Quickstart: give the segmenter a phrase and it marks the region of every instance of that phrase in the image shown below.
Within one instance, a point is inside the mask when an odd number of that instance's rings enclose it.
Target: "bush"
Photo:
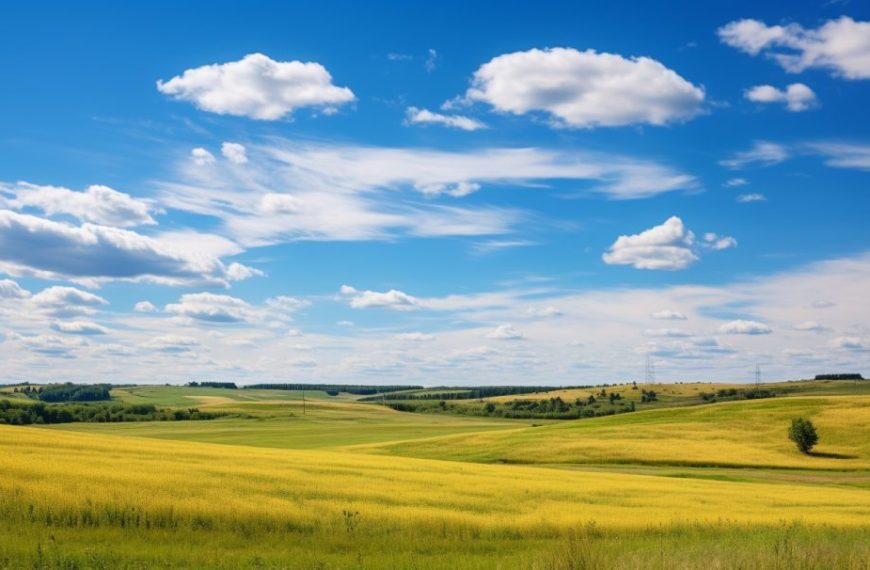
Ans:
[[[801,453],[808,454],[818,441],[818,435],[811,421],[802,418],[798,418],[793,420],[788,433],[789,437],[796,445]]]

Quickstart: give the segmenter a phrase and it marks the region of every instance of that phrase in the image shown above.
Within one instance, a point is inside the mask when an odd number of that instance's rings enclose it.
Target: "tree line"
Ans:
[[[24,394],[29,397],[50,403],[63,402],[90,402],[111,400],[110,390],[112,386],[108,384],[85,385],[68,383],[60,384],[50,384],[43,386],[34,386],[26,385],[14,388],[14,392]]]
[[[858,373],[841,373],[839,374],[820,374],[815,376],[815,380],[863,380],[863,376]]]
[[[504,403],[488,401],[480,405],[454,403],[443,400],[437,401],[423,399],[416,401],[387,401],[383,404],[395,410],[406,412],[453,413],[462,415],[491,416],[518,419],[575,419],[597,417],[632,412],[636,409],[634,401],[625,401],[619,393],[612,392],[596,398],[593,394],[586,398],[577,398],[572,401],[558,397],[536,400],[532,399],[514,400]]]
[[[11,402],[7,400],[0,400],[0,424],[20,425],[69,423],[78,422],[96,422],[100,423],[142,421],[165,421],[208,420],[220,417],[227,414],[200,411],[196,408],[173,410],[161,410],[152,405],[137,404],[133,405],[100,403],[86,404],[60,403],[56,404]]]
[[[767,389],[755,388],[744,390],[731,388],[727,389],[721,389],[716,392],[701,392],[699,395],[704,402],[714,403],[720,400],[733,400],[744,399],[751,400],[775,397],[775,393]]]
[[[186,383],[185,386],[190,387],[212,388],[235,389],[239,389],[235,382],[202,381],[192,381]]]

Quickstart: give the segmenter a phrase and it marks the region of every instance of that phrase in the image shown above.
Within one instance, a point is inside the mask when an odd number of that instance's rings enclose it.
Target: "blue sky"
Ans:
[[[152,3],[142,7],[29,2],[6,6],[0,24],[0,73],[4,79],[0,117],[0,354],[7,363],[2,380],[59,379],[152,382],[210,379],[446,384],[534,383],[582,384],[638,378],[648,354],[666,380],[752,379],[758,362],[769,378],[792,378],[833,371],[868,372],[870,250],[870,142],[866,104],[870,97],[870,9],[857,2],[737,2],[719,6],[625,2],[586,6],[573,3],[322,3],[294,6],[266,2]]]

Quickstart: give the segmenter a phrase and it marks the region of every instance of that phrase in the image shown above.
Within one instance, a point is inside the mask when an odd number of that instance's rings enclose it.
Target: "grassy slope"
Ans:
[[[197,407],[239,411],[252,417],[202,422],[115,424],[65,424],[47,429],[0,426],[0,567],[146,567],[171,562],[173,567],[428,568],[641,568],[655,560],[661,568],[870,568],[870,485],[870,396],[795,397],[654,410],[529,428],[529,422],[400,413],[377,406],[327,398],[311,403],[303,417],[300,402],[270,391],[243,402],[205,389],[135,389],[148,404],[188,406],[190,392],[208,397]],[[851,457],[800,457],[784,436],[788,421],[796,415],[811,417],[821,434],[820,452]],[[829,384],[810,388],[817,393],[854,393],[865,388]],[[535,466],[481,464],[501,460],[542,464]],[[741,469],[699,465],[752,465]],[[290,448],[272,449],[192,442]],[[135,438],[131,435],[193,442]]]
[[[694,552],[694,547],[721,534],[739,536],[749,544],[753,535],[781,535],[784,522],[802,521],[839,527],[835,556],[852,556],[854,547],[866,561],[867,545],[859,542],[870,514],[870,490],[696,480],[675,481],[660,477],[612,473],[607,475],[535,467],[470,464],[314,450],[281,450],[57,432],[48,437],[43,429],[0,426],[0,527],[11,539],[0,539],[0,559],[19,561],[52,554],[105,564],[136,561],[145,566],[172,559],[175,566],[262,566],[265,561],[299,561],[312,568],[359,566],[367,567],[476,568],[533,566],[575,530],[595,521],[595,532],[610,540],[622,536],[621,551],[635,538],[641,543],[667,540],[681,556],[708,561],[712,551]],[[817,543],[827,530],[796,528]],[[687,540],[690,551],[675,548]],[[56,561],[38,567],[62,565]]]
[[[754,388],[754,384],[699,383],[659,384],[638,384],[636,391],[630,383],[603,387],[608,393],[617,392],[626,400],[640,404],[642,392],[650,389],[657,393],[658,401],[643,405],[647,407],[668,407],[697,404],[701,404],[700,393],[715,393],[722,389],[734,389],[742,391]],[[858,381],[813,381],[804,381],[765,383],[762,388],[780,395],[870,395],[870,380]],[[498,402],[507,402],[526,399],[539,400],[558,396],[567,401],[572,401],[578,398],[585,400],[591,395],[598,398],[602,387],[566,389],[512,396],[501,396],[486,399]]]
[[[398,455],[479,462],[616,464],[629,463],[735,467],[740,466],[850,470],[870,468],[870,396],[819,396],[780,398],[756,401],[729,402],[695,407],[662,409],[499,432],[459,435],[422,441],[385,444],[370,450]],[[819,455],[809,457],[799,454],[785,435],[791,419],[799,416],[811,418],[820,432]]]
[[[229,389],[217,388],[193,388],[177,386],[136,386],[113,388],[112,396],[126,403],[139,404],[151,404],[161,407],[189,407],[223,403],[245,402],[280,401],[294,401],[302,399],[302,391]],[[336,397],[328,396],[324,391],[305,391],[306,400],[346,400],[355,398],[347,394],[341,394]]]
[[[402,413],[377,405],[329,400],[308,402],[304,415],[301,401],[271,401],[224,403],[220,401],[202,405],[200,409],[237,413],[253,417],[231,418],[206,421],[171,422],[144,422],[116,424],[81,423],[51,425],[49,429],[105,434],[127,435],[165,439],[296,449],[335,447],[433,437],[444,435],[515,428],[519,426],[528,426],[529,422],[512,422],[504,420],[455,416],[436,416]]]

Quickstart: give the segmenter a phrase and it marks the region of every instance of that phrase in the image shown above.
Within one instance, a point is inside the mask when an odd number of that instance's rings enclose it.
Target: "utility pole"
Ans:
[[[646,356],[646,384],[656,384],[655,373],[654,364],[649,353]]]
[[[755,380],[756,389],[757,391],[760,387],[761,381],[761,373],[760,364],[756,362],[755,375]]]

